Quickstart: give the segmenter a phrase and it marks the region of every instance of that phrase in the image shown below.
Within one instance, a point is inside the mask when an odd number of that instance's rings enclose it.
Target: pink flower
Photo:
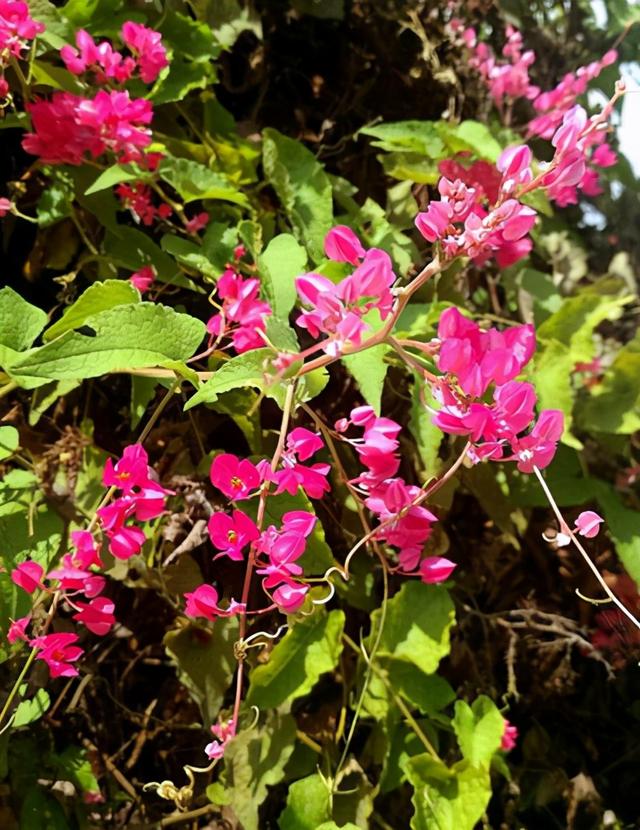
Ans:
[[[0,217],[4,217],[8,213],[11,211],[14,206],[12,201],[6,198],[2,197],[0,200]],[[0,93],[0,97],[2,97],[1,91]]]
[[[17,58],[22,58],[22,52],[26,47],[26,41],[31,40],[46,29],[44,25],[30,17],[28,4],[19,0],[0,0],[0,52],[7,52]]]
[[[428,584],[434,584],[446,581],[456,567],[456,564],[445,558],[436,556],[434,557],[426,557],[421,561],[420,566],[421,577],[422,581]]]
[[[555,454],[557,442],[561,437],[564,429],[564,421],[563,412],[556,410],[545,410],[540,415],[536,424],[530,434],[513,442],[514,458],[518,461],[517,466],[520,472],[531,473],[534,466],[542,469],[549,465]]]
[[[203,618],[212,621],[219,616],[228,616],[245,612],[245,606],[232,600],[229,605],[228,609],[223,609],[218,605],[219,599],[217,591],[212,585],[206,584],[202,584],[193,591],[184,594],[186,601],[185,614],[192,618]]]
[[[359,260],[365,256],[365,251],[355,233],[349,227],[342,225],[338,225],[328,232],[324,241],[324,250],[327,257],[335,261],[351,263],[353,265],[357,265]]]
[[[42,583],[42,579],[44,572],[43,568],[36,562],[32,560],[28,560],[18,565],[11,573],[11,578],[14,583],[31,595],[38,588],[45,589]]]
[[[128,279],[141,294],[148,291],[154,281],[156,275],[153,266],[146,265],[132,274]]]
[[[229,336],[236,352],[241,353],[264,346],[264,340],[260,333],[265,331],[266,319],[272,312],[269,304],[259,299],[260,285],[258,279],[245,279],[229,267],[218,280],[217,291],[222,303],[222,312],[211,317],[207,324],[207,330],[218,337]]]
[[[226,745],[236,734],[236,723],[231,719],[226,723],[215,724],[211,726],[211,731],[216,739],[210,743],[205,748],[205,753],[210,760],[219,759],[223,757]]]
[[[110,457],[106,462],[103,474],[103,483],[105,487],[116,486],[126,494],[131,494],[134,488],[144,486],[149,480],[148,456],[141,444],[133,444],[124,448],[122,458],[116,462],[115,467]]]
[[[146,539],[144,532],[139,528],[132,526],[127,527],[122,525],[111,531],[107,531],[107,535],[109,540],[109,550],[117,559],[126,560],[139,553],[139,552]]]
[[[31,620],[31,614],[28,615],[17,620],[11,620],[7,635],[7,639],[9,643],[13,644],[19,640],[28,642],[29,638],[26,634],[26,628]]]
[[[314,433],[302,427],[298,427],[291,431],[287,437],[287,449],[291,452],[295,452],[300,461],[304,461],[320,450],[324,448],[324,444],[318,433]]]
[[[77,676],[78,670],[71,664],[77,661],[83,653],[83,649],[76,645],[79,636],[72,633],[57,633],[38,637],[31,641],[31,645],[37,649],[36,659],[41,659],[47,663],[51,677],[55,678],[60,676],[67,677]]]
[[[71,531],[71,542],[75,550],[72,559],[80,568],[86,569],[93,565],[102,569],[103,565],[99,555],[99,549],[92,534],[88,531],[83,530]]]
[[[587,538],[593,538],[599,534],[599,525],[604,522],[603,518],[593,511],[585,511],[580,513],[575,522],[575,526],[579,534]]]
[[[151,121],[153,112],[151,103],[144,99],[130,99],[128,92],[100,90],[92,100],[66,92],[55,92],[50,101],[37,101],[26,106],[31,118],[33,132],[26,134],[23,139],[23,148],[46,163],[80,165],[87,155],[96,158],[110,150],[121,162],[139,161],[142,157],[142,150],[151,143],[151,133],[147,126]]]
[[[209,535],[213,545],[234,561],[241,561],[243,557],[242,548],[259,538],[260,532],[255,524],[246,514],[239,510],[234,510],[231,516],[222,512],[216,512],[210,518],[208,524]]]
[[[293,614],[302,606],[309,589],[307,585],[292,582],[290,583],[284,583],[277,588],[273,594],[273,600],[281,611],[286,614]]]
[[[234,500],[246,499],[260,486],[260,475],[255,465],[247,459],[241,460],[234,455],[224,453],[215,457],[212,463],[210,474],[211,483],[228,498]]]
[[[505,751],[510,751],[515,748],[518,736],[518,729],[507,720],[505,718],[504,725],[504,729],[501,741],[501,749]]]
[[[188,233],[195,234],[207,226],[209,219],[209,214],[204,211],[196,215],[186,223],[185,227]]]
[[[51,571],[47,575],[48,579],[60,581],[59,587],[64,591],[82,592],[88,597],[97,596],[103,590],[105,583],[104,577],[96,575],[87,570],[84,570],[78,567],[70,554],[65,554],[59,567]]]
[[[128,21],[123,24],[121,32],[123,41],[137,58],[141,78],[144,83],[152,83],[157,79],[160,73],[169,63],[165,49],[161,41],[161,34],[141,24]]]
[[[93,633],[99,636],[103,636],[107,634],[115,623],[115,617],[113,613],[115,607],[112,601],[104,597],[96,597],[88,603],[77,602],[74,606],[80,610],[72,618],[83,624]]]

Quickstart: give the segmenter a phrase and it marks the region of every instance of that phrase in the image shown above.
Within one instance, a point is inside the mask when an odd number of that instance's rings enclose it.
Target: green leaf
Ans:
[[[55,5],[47,0],[29,0],[29,10],[32,17],[36,20],[45,24],[45,31],[38,35],[38,40],[46,43],[54,49],[58,50],[64,45],[73,41],[74,30]]]
[[[219,56],[220,48],[216,43],[210,26],[203,22],[196,21],[191,17],[169,9],[163,17],[159,30],[163,36],[163,41],[172,47],[176,56],[187,56],[197,61],[206,62]]]
[[[22,351],[30,347],[44,327],[47,321],[47,315],[44,311],[29,303],[8,286],[0,289],[0,346],[6,346],[15,351]],[[0,350],[0,359],[3,354]]]
[[[259,270],[267,299],[270,303],[275,317],[286,320],[296,301],[297,295],[295,284],[295,278],[303,274],[307,263],[307,255],[305,249],[289,234],[280,234],[272,239],[265,250],[258,259]]]
[[[159,281],[191,288],[197,290],[192,282],[180,274],[175,261],[166,253],[149,237],[141,231],[135,228],[118,225],[116,231],[108,232],[105,238],[105,250],[116,264],[120,264],[134,271],[146,265],[153,265]],[[99,198],[98,196],[88,198]]]
[[[437,674],[426,674],[414,664],[406,661],[380,657],[378,661],[379,667],[386,672],[387,678],[393,691],[425,714],[433,715],[442,710],[455,699],[455,693],[449,684]],[[377,720],[381,720],[388,716],[390,711],[395,710],[395,716],[400,718],[400,712],[388,687],[375,672],[370,679],[364,701],[364,707],[369,714]]]
[[[416,443],[420,462],[420,467],[426,479],[437,476],[442,465],[439,456],[439,450],[444,438],[444,434],[433,422],[433,416],[426,409],[421,397],[421,391],[424,396],[424,400],[427,405],[432,405],[437,408],[436,403],[431,395],[429,387],[415,376],[412,388],[409,428]]]
[[[43,190],[37,205],[37,216],[39,226],[44,228],[54,224],[64,218],[68,217],[71,213],[74,196],[74,182],[64,169],[54,167],[48,175],[49,181],[48,186]]]
[[[331,817],[331,795],[326,783],[317,773],[292,783],[289,787],[286,806],[278,820],[279,830],[317,830],[318,826]]]
[[[357,353],[343,356],[341,360],[355,380],[364,399],[375,411],[380,416],[382,393],[388,365],[384,359],[390,348],[385,344],[380,344]]]
[[[55,798],[51,797],[34,782],[32,787],[27,792],[20,809],[20,830],[61,830],[70,830],[62,807]]]
[[[139,180],[143,177],[140,171],[135,171],[129,166],[124,166],[115,164],[100,173],[90,187],[85,190],[86,196],[108,189],[120,183],[135,180]]]
[[[366,135],[374,138],[373,146],[389,152],[413,152],[434,159],[439,159],[443,157],[446,148],[438,132],[435,122],[429,121],[409,120],[405,121],[388,123],[360,129],[358,134]]]
[[[333,222],[332,189],[329,178],[321,165],[303,144],[283,135],[276,130],[268,128],[263,131],[263,164],[267,180],[274,188],[298,239],[304,243],[315,261],[323,259],[323,241]]]
[[[618,554],[630,576],[635,580],[636,584],[640,587],[640,535],[638,535],[638,511],[625,506],[621,500],[620,494],[609,484],[591,478],[590,482],[593,488],[593,495],[597,498],[606,522],[607,529],[614,541]]]
[[[267,795],[269,787],[279,783],[283,779],[285,766],[293,751],[296,737],[296,723],[290,714],[272,713],[264,726],[241,731],[227,746],[224,758],[227,788],[231,806],[244,830],[258,830],[260,826],[258,810]]]
[[[12,455],[19,446],[19,435],[18,431],[15,427],[8,425],[0,425],[0,460],[4,460]]]
[[[47,691],[43,688],[37,690],[33,698],[29,700],[24,700],[20,702],[16,708],[12,724],[13,728],[24,726],[40,719],[50,707],[50,697]]]
[[[213,199],[227,201],[243,206],[248,204],[246,196],[238,190],[222,175],[197,162],[183,158],[167,157],[161,163],[159,169],[159,176],[175,189],[185,203],[202,199]]]
[[[187,268],[198,272],[214,280],[220,273],[212,264],[206,255],[202,246],[192,241],[170,234],[165,234],[161,240],[161,245],[162,249],[171,255],[181,264]]]
[[[61,777],[71,781],[81,792],[94,793],[100,793],[100,788],[87,755],[87,750],[77,746],[69,746],[62,752],[51,757]]]
[[[454,607],[447,590],[443,586],[427,585],[418,581],[409,581],[404,584],[399,592],[388,602],[386,618],[377,654],[381,657],[392,657],[413,663],[427,675],[435,672],[441,659],[449,653],[450,645],[450,630],[454,622]],[[372,615],[372,630],[376,630],[380,620],[381,610],[376,610]]]
[[[140,302],[140,295],[136,288],[127,280],[105,280],[107,281],[94,283],[70,306],[65,311],[62,318],[49,327],[44,333],[43,338],[44,342],[48,342],[68,331],[81,327],[89,317],[114,307]]]
[[[243,31],[250,31],[254,33],[258,41],[262,41],[262,26],[260,17],[250,4],[242,6],[237,0],[217,0],[213,4],[205,0],[198,0],[198,5],[203,7],[203,11],[197,16],[205,16],[212,28],[217,40],[223,48],[230,49]]]
[[[541,347],[535,355],[527,373],[536,390],[539,410],[550,409],[559,409],[563,412],[565,428],[562,438],[562,442],[577,449],[582,449],[582,443],[570,432],[573,422],[573,411],[576,393],[572,381],[572,374],[577,360],[569,347],[556,340],[546,340],[539,343]]]
[[[491,795],[490,775],[487,767],[474,767],[466,761],[456,764],[450,769],[426,753],[408,758],[404,764],[406,774],[414,790],[412,801],[414,808],[414,814],[411,821],[411,830],[473,830],[484,812]]]
[[[117,370],[168,365],[172,361],[183,360],[192,355],[202,339],[205,328],[202,322],[186,314],[179,313],[168,307],[152,303],[142,303],[135,305],[117,306],[86,319],[84,323],[95,332],[94,336],[68,331],[54,341],[30,352],[12,367],[15,372],[28,377],[55,379],[67,379],[95,377]]]
[[[219,394],[232,389],[251,387],[265,390],[267,396],[272,397],[282,405],[284,401],[285,390],[282,386],[271,388],[266,388],[265,371],[274,357],[273,351],[268,348],[252,350],[232,358],[220,366],[215,372],[212,378],[205,383],[186,403],[185,410],[190,409],[198,404],[215,402]]]
[[[320,607],[312,616],[296,621],[281,641],[274,647],[267,664],[256,666],[251,673],[251,681],[247,699],[247,705],[255,705],[262,709],[276,707],[287,701],[291,701],[310,692],[321,675],[334,669],[342,650],[342,635],[345,618],[343,611],[333,610],[328,614]]]
[[[465,759],[469,761],[471,765],[488,767],[495,752],[500,748],[501,740],[504,731],[505,721],[493,701],[485,695],[480,695],[473,703],[471,707],[463,700],[455,701],[455,713],[452,723],[460,748]]]
[[[497,142],[488,126],[480,122],[472,120],[465,120],[456,126],[444,121],[438,122],[438,130],[449,151],[454,153],[471,151],[476,157],[495,163],[502,151],[501,145]]]
[[[204,89],[215,80],[215,74],[213,66],[205,63],[186,60],[181,55],[175,55],[171,61],[168,73],[160,78],[156,84],[149,98],[155,105],[183,101],[187,94],[197,89]]]
[[[640,390],[637,385],[640,374],[640,338],[636,337],[618,352],[611,366],[607,369],[603,381],[594,388],[578,414],[580,425],[595,431],[618,434],[630,434],[640,429]]]
[[[176,661],[181,681],[189,690],[201,709],[205,723],[214,723],[236,668],[233,647],[238,637],[239,623],[235,616],[216,620],[212,633],[194,625],[167,633],[163,641],[168,654]]]

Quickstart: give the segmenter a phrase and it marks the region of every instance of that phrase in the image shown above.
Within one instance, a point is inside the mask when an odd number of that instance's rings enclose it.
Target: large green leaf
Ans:
[[[138,180],[142,179],[142,174],[130,167],[116,164],[111,166],[99,174],[91,185],[85,190],[85,195],[88,196],[106,189],[109,189],[118,184],[129,181]]]
[[[19,446],[19,434],[17,429],[10,425],[2,425],[0,428],[0,460],[3,460],[11,456]]]
[[[202,322],[186,314],[179,313],[168,307],[152,303],[120,306],[99,313],[84,321],[93,331],[92,335],[68,331],[54,341],[31,351],[14,364],[13,371],[20,376],[55,379],[90,378],[118,370],[169,365],[174,361],[181,361],[192,355],[202,339],[205,328]]]
[[[295,284],[295,278],[303,274],[307,261],[307,255],[305,249],[289,234],[280,234],[272,239],[265,250],[257,260],[266,297],[269,301],[276,317],[286,320],[296,301],[297,295]]]
[[[52,325],[44,332],[43,339],[46,343],[67,332],[78,328],[83,325],[88,318],[98,313],[115,307],[139,302],[140,296],[136,288],[127,280],[105,280],[107,281],[94,283],[70,306],[65,311],[61,319]]]
[[[578,415],[580,425],[594,431],[621,434],[630,434],[640,429],[640,388],[637,381],[640,376],[640,337],[636,337],[618,352],[612,364],[606,372],[602,383],[594,388]]]
[[[286,806],[278,820],[279,830],[317,830],[319,825],[331,818],[331,795],[325,781],[317,773],[294,782],[289,787]]]
[[[237,639],[239,622],[235,616],[216,620],[212,633],[194,625],[167,633],[163,639],[167,651],[177,664],[180,678],[199,705],[206,723],[213,723],[222,704],[224,696],[231,682],[236,666],[233,649],[234,644]]]
[[[260,708],[275,707],[307,694],[313,687],[321,675],[334,669],[342,650],[342,635],[345,619],[343,611],[334,610],[327,614],[322,607],[311,616],[295,622],[284,637],[272,651],[268,663],[258,666],[252,670],[247,702]]]
[[[387,684],[380,678],[377,672],[372,673],[364,700],[364,709],[378,721],[388,716],[390,712],[395,712],[394,717],[400,717],[400,711],[393,700],[392,691],[425,714],[433,715],[442,710],[455,699],[455,694],[449,683],[437,674],[426,674],[413,663],[400,659],[378,657],[376,663],[380,669],[386,673]]]
[[[29,348],[45,326],[48,314],[39,308],[29,303],[8,286],[0,289],[0,345],[19,352]],[[2,359],[2,353],[0,349],[0,362]]]
[[[246,196],[236,188],[222,175],[197,162],[183,158],[167,157],[160,163],[159,172],[162,179],[170,184],[177,192],[185,203],[202,199],[213,199],[227,201],[243,206],[247,204]]]
[[[361,128],[358,133],[374,138],[373,146],[389,152],[413,152],[431,158],[440,159],[445,151],[445,146],[439,134],[435,123],[431,121],[408,120]]]
[[[450,769],[426,753],[408,758],[404,764],[406,774],[414,790],[412,801],[414,808],[414,814],[411,821],[411,830],[474,830],[488,803],[491,795],[491,785],[488,767],[474,767],[467,760],[456,764]]]
[[[264,392],[266,396],[272,398],[282,407],[284,403],[286,389],[282,381],[275,383],[269,381],[274,370],[270,368],[275,356],[271,349],[265,348],[250,351],[234,357],[216,370],[212,378],[202,385],[198,391],[186,402],[185,411],[201,403],[212,403],[216,401],[219,394],[233,389],[244,388],[256,388]],[[302,378],[296,393],[296,399],[304,401],[309,400],[320,393],[328,381],[327,369],[321,368],[309,373]]]
[[[470,707],[463,699],[455,702],[455,713],[452,723],[455,732],[464,758],[474,766],[488,766],[495,752],[500,748],[501,740],[504,731],[505,721],[493,701],[485,695],[480,695]]]
[[[389,350],[387,344],[380,344],[360,352],[342,357],[342,361],[356,381],[361,394],[365,400],[379,415],[381,410],[381,401],[383,388],[388,366],[384,358]]]
[[[265,129],[263,133],[263,164],[267,179],[274,188],[298,238],[306,245],[313,259],[319,262],[323,257],[323,241],[332,224],[333,218],[331,183],[327,174],[311,152],[299,142],[285,136],[273,129]]]
[[[296,737],[296,724],[291,714],[272,713],[264,726],[241,731],[239,735],[228,744],[224,757],[228,796],[232,807],[244,830],[257,830],[260,826],[258,811],[267,794],[269,787],[279,783],[284,776],[284,768],[293,751]]]
[[[378,652],[379,657],[391,657],[413,663],[428,675],[435,672],[441,659],[449,653],[450,643],[450,630],[454,622],[454,605],[444,586],[427,585],[419,581],[407,581],[396,595],[388,602],[386,618]],[[379,624],[381,611],[377,610],[372,615],[372,628],[376,630]]]

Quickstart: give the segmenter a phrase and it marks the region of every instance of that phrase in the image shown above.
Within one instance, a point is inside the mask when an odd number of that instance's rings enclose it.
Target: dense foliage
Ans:
[[[637,182],[618,148],[615,128],[627,89],[620,68],[636,58],[638,9],[622,0],[601,3],[294,0],[128,3],[117,0],[0,0],[0,82],[4,271],[0,299],[0,680],[0,777],[6,782],[0,818],[2,828],[162,827],[315,828],[634,827],[636,808],[640,546],[637,523],[640,418]]]

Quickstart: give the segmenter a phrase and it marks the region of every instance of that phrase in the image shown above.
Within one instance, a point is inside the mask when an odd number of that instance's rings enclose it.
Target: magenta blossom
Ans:
[[[325,237],[324,244],[324,250],[327,257],[335,261],[350,263],[355,266],[365,255],[365,251],[356,234],[349,228],[343,225],[338,225],[329,231]]]
[[[281,611],[286,614],[293,614],[302,606],[309,589],[307,585],[291,582],[287,582],[280,585],[273,593],[273,600]]]
[[[456,564],[443,557],[433,556],[435,557],[425,557],[420,564],[420,571],[422,581],[428,584],[435,584],[446,581],[457,566]]]
[[[79,675],[77,669],[71,664],[77,661],[83,654],[83,649],[76,645],[78,641],[78,635],[71,633],[56,633],[37,637],[31,641],[31,645],[37,649],[36,659],[40,659],[47,663],[51,677],[55,678],[60,676],[71,677]]]
[[[88,603],[78,602],[74,604],[78,611],[73,618],[79,622],[85,625],[88,630],[99,636],[104,636],[110,631],[116,621],[113,612],[115,607],[112,601],[104,597],[95,597]]]
[[[504,729],[501,741],[501,749],[505,751],[510,751],[515,748],[518,736],[518,729],[507,720],[505,718],[504,725]]]
[[[228,722],[224,723],[215,724],[211,726],[211,731],[216,740],[209,743],[205,748],[205,753],[210,760],[217,760],[223,757],[226,745],[236,734],[236,724],[231,718]]]
[[[232,600],[226,610],[219,606],[219,597],[215,588],[209,584],[202,584],[193,591],[184,594],[186,601],[185,613],[188,617],[195,618],[202,618],[212,621],[217,617],[222,616],[229,616],[240,613],[244,613],[245,606]]]
[[[14,583],[31,595],[38,588],[44,589],[42,582],[44,571],[41,565],[32,560],[28,560],[18,565],[11,573],[11,578]]]
[[[600,524],[604,522],[603,518],[593,511],[585,511],[580,513],[575,522],[576,529],[580,535],[589,538],[593,538],[598,535],[600,528]]]
[[[216,512],[209,518],[208,529],[210,538],[214,546],[223,552],[219,555],[225,555],[235,561],[241,561],[243,557],[242,548],[259,538],[260,532],[255,524],[245,513],[236,509],[231,516],[222,512]]]
[[[240,460],[235,455],[224,453],[215,457],[212,463],[210,474],[211,483],[228,498],[234,500],[240,500],[248,498],[258,487],[261,481],[259,471],[252,462],[246,459]]]
[[[9,643],[13,644],[18,641],[23,641],[28,642],[29,638],[26,633],[26,629],[31,620],[31,614],[28,615],[17,620],[11,620],[7,634],[7,639]]]
[[[148,291],[153,283],[156,275],[153,266],[147,265],[132,274],[128,279],[141,294]]]

